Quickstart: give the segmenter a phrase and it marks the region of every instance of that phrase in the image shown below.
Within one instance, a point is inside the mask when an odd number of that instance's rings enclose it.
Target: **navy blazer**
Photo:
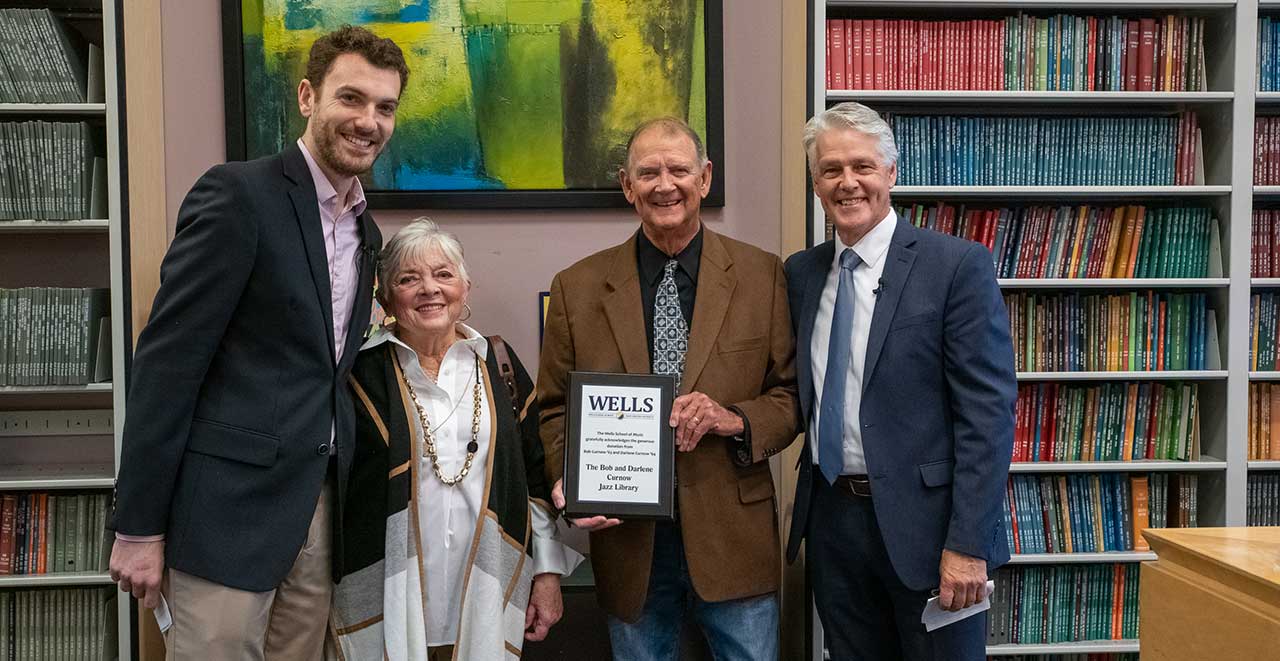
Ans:
[[[359,283],[341,363],[335,359],[329,271],[313,177],[297,144],[263,159],[214,166],[197,181],[181,205],[174,239],[161,266],[161,282],[149,321],[140,336],[131,369],[121,461],[111,527],[121,533],[139,535],[166,534],[166,566],[235,588],[254,591],[273,590],[290,570],[305,539],[330,462],[328,450],[332,424],[338,456],[336,519],[340,521],[347,476],[353,455],[354,411],[346,381],[368,323],[375,262],[382,238],[369,213],[360,215]],[[334,548],[334,566],[340,566],[342,549]]]
[[[887,255],[869,334],[860,407],[862,438],[876,515],[890,560],[903,584],[916,591],[938,586],[941,551],[945,548],[987,560],[989,572],[1009,559],[1001,512],[1011,454],[1017,388],[1008,318],[988,250],[978,244],[915,227],[899,218]],[[785,262],[793,326],[797,340],[797,375],[803,419],[808,422],[815,403],[810,346],[819,300],[835,255],[833,240],[792,256]],[[813,465],[808,441],[802,452],[787,557],[793,561],[807,529],[812,480],[822,478]]]

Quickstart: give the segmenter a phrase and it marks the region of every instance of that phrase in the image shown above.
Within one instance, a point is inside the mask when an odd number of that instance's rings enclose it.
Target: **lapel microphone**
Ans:
[[[871,292],[876,299],[878,299],[883,290],[886,285],[885,279],[882,275],[878,280],[877,287]]]

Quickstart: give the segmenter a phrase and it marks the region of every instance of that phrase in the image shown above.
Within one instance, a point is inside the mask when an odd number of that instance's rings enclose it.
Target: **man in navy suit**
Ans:
[[[813,117],[803,135],[815,192],[836,232],[835,239],[794,255],[785,263],[796,343],[798,383],[808,438],[801,460],[787,555],[793,561],[803,538],[807,538],[807,568],[831,659],[983,659],[987,617],[979,614],[927,634],[920,619],[927,600],[936,593],[943,609],[956,610],[982,601],[989,573],[1009,559],[1000,512],[1012,447],[1016,382],[1008,321],[989,252],[979,244],[916,228],[895,216],[888,193],[896,181],[898,152],[891,129],[876,112],[857,103],[841,103]]]
[[[165,636],[169,659],[315,659],[321,656],[334,571],[341,563],[341,539],[331,541],[332,520],[340,520],[347,477],[354,453],[354,411],[346,380],[369,322],[375,259],[382,237],[368,212],[358,175],[369,170],[393,133],[398,102],[409,74],[400,47],[361,28],[348,26],[318,38],[311,48],[305,77],[298,86],[298,108],[308,122],[301,138],[278,154],[248,162],[214,166],[197,181],[182,204],[149,322],[140,334],[132,368],[112,528],[116,531],[109,572],[122,588],[153,609],[164,599],[173,621]]]

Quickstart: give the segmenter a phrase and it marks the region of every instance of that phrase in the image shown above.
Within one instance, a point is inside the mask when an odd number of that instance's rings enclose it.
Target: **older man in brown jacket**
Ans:
[[[676,430],[677,516],[675,522],[627,521],[597,517],[573,521],[591,530],[591,555],[600,605],[610,614],[610,632],[615,659],[675,659],[681,623],[690,614],[702,629],[717,659],[776,660],[780,556],[776,503],[767,459],[795,440],[798,421],[792,336],[784,275],[779,257],[705,229],[699,217],[700,202],[709,192],[712,167],[697,135],[679,119],[665,118],[641,124],[629,141],[626,167],[618,173],[625,194],[640,216],[641,228],[625,243],[589,256],[558,274],[553,282],[538,379],[542,439],[557,507],[564,507],[560,482],[564,466],[566,389],[569,371],[675,374],[679,392],[669,422]]]

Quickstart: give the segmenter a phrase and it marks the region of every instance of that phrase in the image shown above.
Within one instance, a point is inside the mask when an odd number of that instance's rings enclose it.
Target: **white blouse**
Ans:
[[[403,372],[412,385],[430,425],[442,474],[454,478],[462,469],[471,437],[474,406],[474,385],[479,378],[480,396],[478,447],[467,477],[448,487],[435,475],[431,459],[418,455],[417,498],[427,590],[420,603],[426,602],[426,646],[454,645],[457,638],[459,608],[467,562],[477,521],[482,511],[491,431],[490,409],[483,374],[488,346],[484,337],[463,323],[456,326],[464,337],[447,350],[435,382],[425,374],[414,351],[384,328],[365,344],[365,348],[387,341],[394,343]],[[553,517],[541,507],[531,503],[532,553],[534,575],[545,573],[570,574],[582,560],[582,556],[561,543]],[[409,411],[419,448],[425,448],[425,437],[416,411]],[[412,594],[407,603],[415,603]]]

